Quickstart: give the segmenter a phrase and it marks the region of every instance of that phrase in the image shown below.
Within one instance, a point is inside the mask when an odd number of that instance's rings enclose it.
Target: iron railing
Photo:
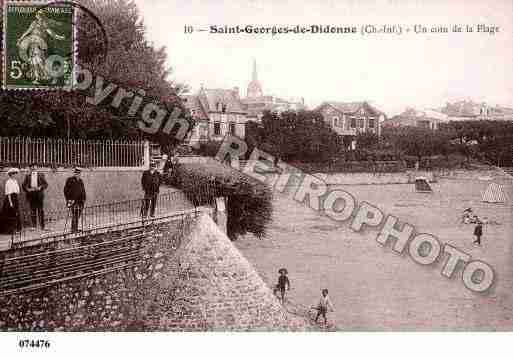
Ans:
[[[0,137],[0,165],[23,167],[35,162],[40,167],[66,167],[77,166],[94,168],[99,167],[141,167],[145,165],[145,160],[148,148],[144,141],[129,141],[121,140],[115,141],[107,140],[101,141],[43,138],[17,137]]]
[[[14,247],[25,242],[54,237],[74,235],[81,235],[99,228],[110,227],[122,224],[147,223],[174,213],[189,212],[203,206],[214,205],[216,192],[209,186],[200,186],[195,194],[201,201],[192,200],[180,191],[169,192],[157,196],[154,217],[151,216],[151,208],[148,209],[147,215],[143,218],[143,207],[148,199],[142,198],[110,203],[87,206],[83,207],[80,213],[77,230],[73,231],[71,224],[73,214],[71,208],[45,212],[45,231],[23,224],[21,230],[13,229],[10,235],[10,248]]]

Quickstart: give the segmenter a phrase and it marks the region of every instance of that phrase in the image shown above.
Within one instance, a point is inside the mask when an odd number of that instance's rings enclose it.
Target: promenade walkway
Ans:
[[[141,220],[141,211],[142,199],[136,199],[121,202],[106,204],[100,204],[86,207],[80,219],[79,226],[79,231],[88,231],[98,228],[136,222]],[[7,234],[0,234],[0,251],[9,249],[14,245],[21,242],[35,242],[41,239],[56,237],[71,233],[71,219],[67,210],[64,210],[57,213],[53,213],[47,216],[45,230],[28,227],[23,228],[22,232],[13,235]],[[158,199],[155,215],[157,218],[174,213],[178,213],[195,208],[186,198],[182,192],[172,187],[163,187]]]

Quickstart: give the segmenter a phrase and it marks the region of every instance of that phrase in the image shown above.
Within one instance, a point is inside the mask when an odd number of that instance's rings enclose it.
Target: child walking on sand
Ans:
[[[317,315],[315,319],[315,323],[317,323],[320,315],[321,316],[322,315],[324,319],[324,323],[326,326],[327,322],[327,313],[328,309],[333,312],[334,308],[332,304],[328,295],[328,289],[324,289],[323,288],[321,297],[317,307],[314,308],[317,309]]]
[[[473,243],[478,245],[481,246],[482,227],[482,223],[479,219],[474,230],[474,235],[476,236],[476,240]]]
[[[276,294],[279,290],[280,294],[280,298],[282,305],[284,302],[285,292],[286,290],[290,290],[290,282],[287,276],[288,272],[286,268],[282,268],[278,271],[280,275],[278,279],[278,283],[275,288],[274,293]]]

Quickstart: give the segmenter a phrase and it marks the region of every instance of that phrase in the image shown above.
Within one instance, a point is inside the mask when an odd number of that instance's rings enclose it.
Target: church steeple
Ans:
[[[259,81],[258,80],[257,72],[256,59],[253,59],[253,64],[252,81],[248,84],[247,95],[248,98],[255,98],[262,97],[263,93],[261,85]]]

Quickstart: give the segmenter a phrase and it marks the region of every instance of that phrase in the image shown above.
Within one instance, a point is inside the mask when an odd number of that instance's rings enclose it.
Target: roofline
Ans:
[[[334,106],[332,103],[337,103],[337,101],[325,101],[320,104],[315,110],[319,110],[322,107],[326,105],[329,106],[338,112],[344,114],[353,114],[357,112],[358,110],[350,112],[346,112],[342,111]],[[349,103],[357,103],[361,105],[366,105],[372,109],[376,112],[381,115],[381,114],[387,117],[385,113],[374,106],[370,105],[367,100],[363,100],[365,101],[346,102],[346,104]],[[344,104],[344,102],[340,102],[338,103]]]

